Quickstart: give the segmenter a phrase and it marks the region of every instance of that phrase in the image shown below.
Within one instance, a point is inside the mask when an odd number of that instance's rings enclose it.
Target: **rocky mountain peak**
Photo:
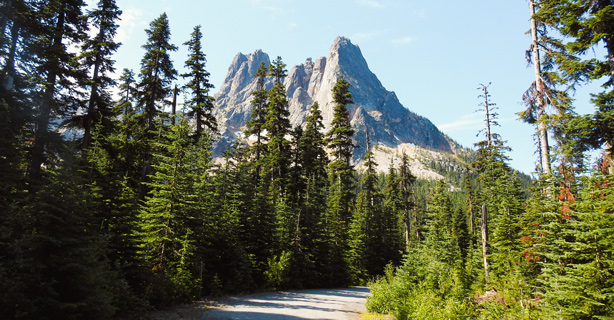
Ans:
[[[402,105],[394,92],[386,90],[377,77],[370,69],[359,47],[344,37],[336,37],[326,57],[321,57],[314,60],[307,58],[305,62],[290,68],[284,83],[286,88],[289,102],[290,120],[293,125],[304,124],[310,105],[317,101],[322,111],[324,125],[328,130],[333,114],[332,88],[341,75],[349,82],[354,104],[349,106],[351,121],[356,130],[355,140],[360,147],[355,151],[355,157],[359,158],[366,152],[365,139],[367,129],[373,143],[393,148],[403,144],[410,144],[418,147],[437,150],[451,154],[455,146],[427,119],[417,115]],[[232,139],[251,117],[251,93],[256,89],[256,82],[253,76],[262,60],[267,66],[270,62],[269,56],[259,49],[250,54],[237,54],[233,60],[223,84],[216,96],[216,115],[225,139]],[[266,84],[268,88],[273,85],[270,78]]]

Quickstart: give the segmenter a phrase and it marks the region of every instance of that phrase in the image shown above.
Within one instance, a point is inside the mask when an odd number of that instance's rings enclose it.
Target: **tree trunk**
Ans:
[[[91,138],[91,134],[92,128],[94,121],[93,116],[94,118],[96,109],[96,105],[98,101],[98,85],[100,69],[101,61],[102,58],[99,53],[96,56],[96,61],[94,65],[94,69],[92,79],[92,86],[90,96],[88,103],[88,111],[85,120],[84,127],[83,148],[86,149],[89,145]],[[100,34],[98,37],[101,38]]]
[[[42,166],[44,162],[45,150],[49,142],[49,124],[54,103],[55,87],[57,79],[57,71],[52,68],[48,71],[46,82],[45,90],[43,94],[43,100],[40,108],[40,112],[36,120],[36,131],[34,135],[34,142],[30,157],[29,177],[31,182],[31,188],[40,181],[42,174]],[[58,17],[55,29],[55,34],[53,35],[51,48],[62,48],[62,42],[65,19],[64,6],[58,14]],[[60,63],[56,61],[57,65]]]
[[[6,77],[4,85],[4,89],[8,91],[13,88],[15,75],[15,59],[17,48],[17,44],[19,39],[20,27],[18,23],[14,21],[11,31],[11,35],[10,46],[7,61],[5,67],[5,75]]]
[[[529,2],[531,18],[532,53],[532,57],[534,66],[536,90],[537,117],[538,135],[541,156],[540,161],[543,173],[551,173],[550,165],[549,148],[548,140],[547,123],[546,124],[547,117],[545,110],[546,106],[545,101],[545,87],[541,75],[541,65],[539,51],[539,46],[537,34],[537,22],[534,17],[535,13],[535,5],[534,0],[530,0]]]
[[[411,232],[410,223],[410,214],[411,212],[409,204],[409,193],[407,179],[407,174],[406,169],[402,164],[401,169],[401,184],[403,199],[403,208],[404,206],[403,221],[405,234],[405,238],[406,246],[409,247],[410,243],[410,236]]]
[[[488,234],[487,217],[487,209],[485,204],[483,205],[482,206],[482,219],[481,223],[482,243],[482,250],[484,263],[485,279],[486,284],[490,283],[489,282],[489,265],[487,255]]]
[[[610,68],[610,83],[614,82],[614,35],[611,35],[605,39],[606,44],[608,64]],[[609,174],[614,174],[614,146],[611,145],[612,141],[607,141],[604,147],[606,155],[609,159],[610,163],[609,170]]]
[[[176,119],[175,121],[176,113],[177,100],[178,88],[176,84],[173,90],[172,108],[171,113],[171,124],[174,125],[175,125]]]
[[[474,221],[473,206],[471,202],[469,205],[469,209],[470,227],[470,232],[473,238],[474,232],[474,228],[475,230]]]
[[[482,86],[484,98],[485,99],[484,103],[484,107],[486,116],[486,135],[489,148],[492,144],[491,126],[490,113],[489,107],[487,86]]]

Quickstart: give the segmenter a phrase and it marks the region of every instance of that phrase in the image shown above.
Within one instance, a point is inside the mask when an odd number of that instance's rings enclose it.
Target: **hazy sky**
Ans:
[[[530,28],[528,1],[476,0],[459,1],[455,0],[429,1],[398,0],[205,0],[116,0],[123,13],[117,38],[123,43],[115,56],[117,69],[130,68],[138,73],[146,39],[144,31],[152,20],[164,12],[168,14],[172,35],[171,42],[181,48],[171,56],[180,74],[188,53],[182,43],[188,40],[194,26],[202,25],[204,51],[207,56],[207,69],[211,74],[210,80],[215,86],[214,93],[220,87],[233,58],[238,52],[250,53],[260,48],[271,57],[281,56],[288,67],[302,63],[309,57],[316,58],[326,56],[333,41],[337,36],[346,36],[360,48],[371,69],[387,89],[395,92],[403,105],[418,114],[427,117],[445,133],[468,148],[483,138],[475,136],[483,126],[483,114],[475,111],[480,108],[478,85],[490,83],[491,101],[497,104],[501,128],[494,128],[513,150],[509,155],[513,167],[527,173],[534,172],[536,158],[532,127],[517,120],[515,113],[522,110],[521,96],[534,79],[533,67],[527,67],[525,52],[529,47],[531,37],[525,32]],[[589,103],[587,90],[579,90],[576,97],[576,108],[579,113],[592,112],[593,108]]]

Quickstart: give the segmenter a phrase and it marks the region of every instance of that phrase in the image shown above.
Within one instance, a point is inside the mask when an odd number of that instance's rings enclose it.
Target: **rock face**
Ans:
[[[370,70],[358,46],[351,43],[349,39],[339,36],[334,42],[326,58],[320,57],[314,61],[309,57],[305,63],[291,68],[285,80],[285,85],[289,101],[290,120],[293,125],[303,124],[312,103],[317,101],[322,111],[324,126],[328,129],[333,116],[332,88],[341,75],[349,82],[354,104],[348,106],[351,122],[356,131],[355,140],[360,147],[355,150],[355,157],[360,158],[366,151],[365,139],[367,129],[373,143],[393,148],[403,144],[412,144],[419,147],[452,153],[455,147],[429,120],[410,111],[400,103],[394,92],[386,90],[376,76]],[[216,113],[222,134],[222,139],[227,141],[236,135],[250,118],[251,112],[251,93],[257,87],[253,75],[262,61],[268,66],[270,60],[268,55],[260,50],[256,50],[253,54],[237,54],[219,91],[216,95]],[[265,83],[268,88],[272,87],[272,78]]]

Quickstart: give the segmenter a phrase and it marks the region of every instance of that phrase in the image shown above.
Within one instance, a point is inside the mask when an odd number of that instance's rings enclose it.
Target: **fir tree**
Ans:
[[[160,151],[154,154],[155,160],[153,166],[156,170],[148,184],[151,190],[143,206],[140,218],[142,222],[141,226],[142,248],[147,264],[162,281],[170,283],[170,292],[165,292],[166,288],[155,282],[152,284],[153,295],[148,298],[155,304],[166,303],[174,301],[188,301],[194,297],[196,288],[195,277],[193,273],[194,263],[193,257],[196,250],[195,242],[200,233],[194,228],[196,215],[193,211],[195,200],[195,176],[200,170],[202,175],[205,168],[193,168],[195,153],[191,152],[189,140],[189,126],[184,118],[179,123],[170,127],[170,132],[164,134],[167,142],[156,143]]]
[[[171,91],[171,82],[176,79],[177,73],[169,56],[170,52],[178,50],[176,46],[170,43],[170,30],[167,16],[164,12],[162,15],[150,23],[150,28],[146,30],[148,37],[147,43],[142,46],[146,51],[144,56],[141,61],[140,82],[138,87],[139,91],[138,104],[142,109],[146,117],[147,127],[150,131],[154,129],[156,116],[168,102],[165,101]]]
[[[188,72],[182,75],[183,78],[188,78],[189,82],[184,86],[192,91],[192,96],[184,103],[192,109],[187,114],[196,119],[196,128],[195,139],[199,140],[205,128],[213,132],[217,132],[217,123],[212,111],[214,98],[209,95],[209,91],[214,87],[209,81],[209,72],[205,71],[206,57],[202,50],[202,40],[201,25],[195,27],[191,35],[191,39],[183,44],[187,46],[190,53],[188,59],[185,63],[186,68],[188,68]]]
[[[114,72],[114,60],[111,59],[112,54],[118,49],[120,44],[113,41],[118,27],[117,21],[122,12],[117,6],[114,0],[100,0],[96,9],[90,11],[87,18],[91,20],[96,32],[94,37],[86,40],[83,44],[80,57],[82,60],[82,67],[91,71],[91,75],[84,85],[89,86],[90,90],[84,114],[72,117],[69,121],[73,127],[82,127],[84,131],[82,144],[83,148],[87,148],[90,143],[93,128],[98,123],[102,123],[104,127],[109,125],[110,119],[114,116],[110,102],[110,93],[106,89],[114,84],[114,80],[109,75]]]
[[[612,191],[609,176],[596,174],[591,177],[583,177],[579,183],[585,186],[576,196],[568,195],[563,187],[560,194],[545,199],[548,210],[541,209],[542,221],[539,225],[539,236],[533,245],[539,254],[541,274],[538,279],[538,287],[543,294],[544,300],[541,310],[543,318],[557,318],[584,319],[606,317],[612,313],[612,284],[614,277],[612,266],[612,252],[611,248],[613,224],[609,217],[612,213],[611,201]]]
[[[168,103],[165,99],[171,92],[171,82],[176,79],[177,72],[174,68],[169,55],[171,51],[176,51],[178,48],[170,43],[170,30],[167,16],[164,12],[162,15],[150,23],[150,28],[146,30],[148,38],[147,42],[143,47],[146,51],[144,56],[141,61],[140,82],[138,85],[139,92],[137,106],[141,108],[145,123],[145,142],[146,146],[142,163],[141,186],[139,192],[139,199],[143,201],[147,191],[146,184],[148,177],[151,172],[151,148],[152,132],[156,127],[156,120],[159,113],[163,110],[164,106]]]
[[[408,156],[403,152],[397,175],[391,162],[385,189],[386,203],[386,207],[393,212],[397,213],[404,232],[405,246],[409,248],[412,239],[416,239],[413,232],[417,227],[414,222],[415,208],[415,195],[413,189],[416,178],[410,171]]]
[[[266,160],[266,167],[271,183],[272,190],[279,195],[283,194],[286,190],[287,178],[287,170],[290,158],[289,142],[285,136],[290,133],[290,128],[288,104],[285,88],[283,84],[283,80],[287,73],[285,66],[279,56],[269,67],[269,74],[275,79],[275,83],[269,92],[267,110],[263,127],[266,131],[268,140],[267,147],[268,156]]]
[[[1,315],[7,318],[38,319],[79,319],[83,318],[100,319],[109,318],[116,312],[119,298],[114,295],[125,289],[115,273],[111,271],[105,256],[106,250],[104,237],[98,232],[99,226],[94,217],[88,188],[82,176],[74,150],[68,150],[62,157],[62,161],[56,164],[50,163],[47,179],[38,192],[29,198],[28,204],[15,213],[14,222],[18,222],[21,226],[12,226],[13,232],[18,232],[11,241],[9,256],[14,265],[5,276],[10,280],[3,291]]]
[[[266,143],[267,139],[264,135],[264,126],[268,108],[268,93],[265,87],[265,83],[267,74],[267,66],[262,62],[261,62],[254,77],[257,77],[257,89],[251,94],[252,98],[251,102],[252,106],[252,112],[250,116],[250,120],[246,122],[246,128],[245,132],[247,136],[255,136],[256,140],[253,145],[253,154],[257,169],[256,175],[260,174],[258,169],[261,165],[261,159],[266,155]]]
[[[75,110],[77,105],[75,97],[70,96],[60,97],[64,94],[73,92],[72,85],[75,81],[65,81],[65,79],[83,79],[83,74],[74,71],[75,55],[67,50],[67,43],[80,44],[85,37],[86,21],[81,9],[85,5],[82,0],[60,1],[53,0],[40,3],[37,11],[40,29],[35,31],[40,35],[32,46],[33,53],[37,58],[36,72],[42,88],[38,95],[38,110],[36,110],[34,140],[30,154],[29,177],[32,182],[31,190],[42,177],[44,165],[61,139],[50,127],[51,120],[63,114],[63,110]]]
[[[563,51],[557,57],[556,63],[560,73],[568,83],[574,86],[587,80],[605,79],[603,91],[594,95],[592,101],[597,110],[591,115],[576,117],[568,123],[566,133],[569,137],[568,148],[581,152],[591,148],[604,148],[607,154],[607,161],[612,161],[612,150],[614,143],[614,135],[611,124],[614,116],[613,106],[614,96],[614,24],[614,12],[611,2],[607,1],[549,0],[542,0],[536,18],[546,24],[553,26],[565,39],[561,40]],[[605,48],[606,54],[605,59],[591,58],[585,58],[584,53],[601,46]],[[610,162],[607,167],[613,167]]]
[[[333,88],[332,93],[335,104],[331,128],[326,135],[327,148],[331,151],[332,160],[329,165],[330,187],[328,203],[327,218],[329,225],[329,230],[333,244],[331,251],[331,278],[332,284],[340,285],[348,282],[344,257],[348,243],[347,230],[354,196],[353,179],[354,170],[350,160],[355,146],[352,140],[354,132],[349,121],[349,113],[346,105],[353,103],[352,97],[349,88],[349,83],[341,77]]]
[[[523,121],[537,126],[537,137],[539,160],[539,172],[549,173],[551,169],[551,146],[548,136],[550,132],[560,145],[561,142],[561,132],[570,115],[570,101],[566,92],[558,89],[565,81],[553,70],[557,61],[564,54],[561,42],[547,35],[551,28],[538,19],[536,13],[541,9],[541,1],[531,1],[529,3],[531,17],[531,32],[532,42],[531,47],[526,54],[528,63],[534,64],[535,80],[523,95],[523,102],[527,106],[526,110],[518,113]],[[554,113],[547,114],[548,107],[554,110]]]
[[[242,158],[245,151],[240,151],[231,158],[228,154],[223,166],[213,169],[215,174],[209,177],[204,175],[197,180],[197,205],[202,217],[204,233],[200,242],[199,251],[195,257],[204,263],[203,286],[205,294],[219,295],[225,292],[242,292],[255,289],[256,285],[255,279],[261,279],[253,263],[256,258],[254,254],[247,250],[254,247],[253,241],[257,241],[264,230],[260,229],[264,225],[255,223],[256,219],[248,220],[255,225],[244,225],[251,213],[250,208],[251,203],[247,197],[246,193],[251,182],[249,172],[249,167]]]
[[[137,90],[135,86],[136,82],[134,76],[135,76],[134,72],[130,69],[124,68],[119,78],[119,84],[118,88],[120,91],[120,104],[129,103],[132,101],[137,94]],[[123,113],[125,114],[128,112],[123,108]]]
[[[330,266],[327,259],[329,252],[329,240],[325,221],[326,204],[328,185],[327,165],[329,160],[325,148],[324,136],[322,132],[324,128],[321,112],[318,103],[314,102],[306,119],[305,129],[299,142],[299,147],[301,151],[299,160],[304,189],[302,195],[299,214],[301,221],[301,226],[299,235],[301,248],[308,260],[313,261],[313,281],[309,286],[321,286],[325,285],[323,278],[326,269]]]

